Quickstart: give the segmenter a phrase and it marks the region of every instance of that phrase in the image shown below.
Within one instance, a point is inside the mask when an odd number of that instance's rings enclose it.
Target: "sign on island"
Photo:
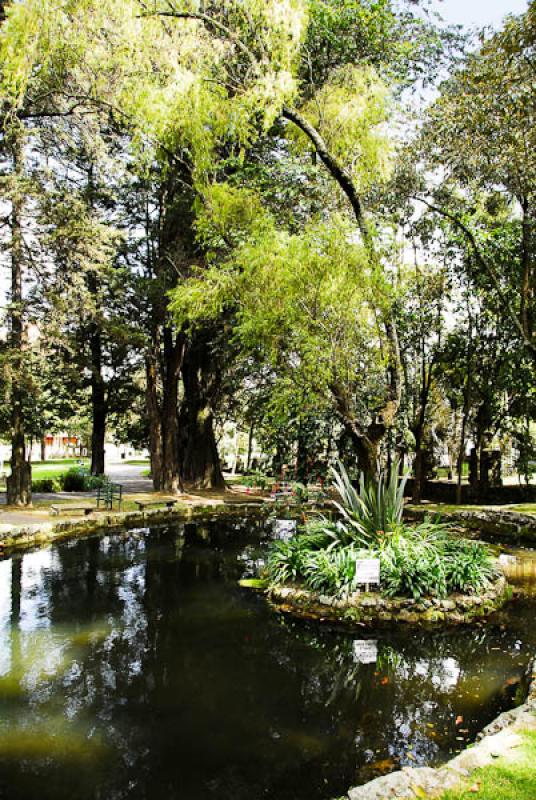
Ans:
[[[355,580],[357,584],[363,584],[367,586],[374,584],[378,585],[380,582],[380,563],[379,559],[368,558],[370,559],[356,559],[356,565]]]

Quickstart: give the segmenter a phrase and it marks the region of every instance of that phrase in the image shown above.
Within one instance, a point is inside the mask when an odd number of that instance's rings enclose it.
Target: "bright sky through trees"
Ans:
[[[434,0],[433,5],[446,22],[468,26],[498,25],[506,15],[511,13],[515,14],[524,13],[527,8],[527,0]]]

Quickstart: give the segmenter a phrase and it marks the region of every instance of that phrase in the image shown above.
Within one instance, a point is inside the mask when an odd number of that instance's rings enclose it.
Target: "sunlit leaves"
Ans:
[[[347,66],[336,71],[305,105],[303,112],[321,133],[331,152],[348,164],[360,191],[367,189],[374,182],[388,177],[390,164],[390,144],[384,125],[388,118],[388,89],[372,67]]]

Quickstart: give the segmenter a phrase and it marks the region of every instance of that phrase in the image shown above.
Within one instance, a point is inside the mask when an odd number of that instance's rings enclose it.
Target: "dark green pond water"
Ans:
[[[499,711],[511,705],[530,656],[536,651],[535,600],[518,600],[486,626],[429,633],[405,628],[348,634],[282,619],[269,610],[263,598],[238,588],[237,579],[251,572],[273,530],[272,523],[246,523],[152,529],[75,541],[0,562],[0,797],[15,800],[155,799],[217,800],[328,800],[355,784],[402,765],[438,763],[466,745]]]

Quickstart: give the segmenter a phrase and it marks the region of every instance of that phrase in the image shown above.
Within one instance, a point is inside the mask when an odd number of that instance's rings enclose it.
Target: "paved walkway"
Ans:
[[[6,504],[6,497],[5,492],[0,492],[0,528],[11,526],[38,526],[44,522],[51,522],[49,506],[55,502],[61,502],[75,505],[79,501],[90,501],[96,497],[97,492],[94,490],[89,492],[72,492],[38,493],[33,494],[34,507],[30,510],[20,509],[11,509],[3,511],[1,506]],[[149,464],[130,464],[123,462],[107,464],[106,473],[111,482],[122,484],[124,495],[139,495],[150,494],[154,491],[151,479],[145,476],[149,468]],[[228,490],[202,491],[189,493],[179,496],[181,502],[193,505],[219,503],[232,496],[234,502],[250,502],[255,498],[246,491],[227,489]],[[68,518],[69,514],[63,514],[62,519]]]

